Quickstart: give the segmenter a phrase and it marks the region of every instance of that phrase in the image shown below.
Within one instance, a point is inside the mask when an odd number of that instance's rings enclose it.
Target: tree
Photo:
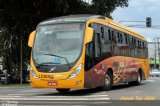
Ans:
[[[105,15],[111,17],[110,14],[112,12],[118,7],[124,7],[128,5],[128,0],[93,0],[91,4],[84,2],[84,0],[0,0],[0,28],[2,31],[0,34],[0,57],[3,56],[3,63],[6,69],[10,70],[14,68],[19,69],[20,63],[20,40],[22,35],[23,43],[23,63],[29,61],[30,51],[30,49],[27,44],[28,42],[28,38],[31,31],[35,30],[37,24],[41,21],[46,19],[55,17],[60,16],[72,14],[96,14]]]
[[[111,18],[110,12],[111,13],[118,7],[127,7],[128,5],[128,0],[92,0],[92,8],[95,14],[98,14],[107,16]]]

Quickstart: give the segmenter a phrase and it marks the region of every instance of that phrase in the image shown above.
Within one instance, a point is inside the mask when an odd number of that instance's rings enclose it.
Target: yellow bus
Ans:
[[[120,24],[106,17],[99,15],[71,15],[50,19],[42,22],[37,26],[36,30],[31,33],[29,39],[28,44],[32,49],[30,61],[31,68],[30,73],[30,83],[31,87],[36,88],[54,88],[60,92],[68,92],[72,88],[93,88],[100,87],[106,90],[110,90],[113,85],[121,83],[127,83],[135,85],[140,85],[142,80],[149,79],[149,70],[148,51],[147,42],[144,37],[139,34]]]

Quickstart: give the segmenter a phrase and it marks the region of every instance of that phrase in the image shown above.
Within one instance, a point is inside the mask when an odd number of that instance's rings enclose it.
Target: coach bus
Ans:
[[[30,83],[31,87],[36,88],[54,88],[60,92],[68,92],[72,88],[94,88],[99,87],[105,90],[110,90],[113,85],[121,83],[126,83],[134,85],[140,85],[141,81],[149,78],[149,70],[148,51],[147,42],[144,37],[139,34],[120,24],[106,17],[98,15],[71,15],[50,19],[42,22],[37,26],[36,30],[31,33],[29,39],[28,44],[32,49],[30,61],[31,68],[30,73]]]

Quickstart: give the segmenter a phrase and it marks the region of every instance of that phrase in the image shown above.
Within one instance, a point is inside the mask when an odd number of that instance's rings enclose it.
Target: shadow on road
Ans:
[[[81,96],[90,95],[94,93],[102,92],[103,91],[98,88],[93,88],[95,89],[76,89],[72,90],[71,88],[71,91],[67,93],[59,93],[58,91],[53,93],[43,94],[39,94],[42,96]]]
[[[134,85],[126,84],[120,84],[118,85],[114,85],[112,88],[112,90],[118,90],[131,88],[136,87],[138,87],[138,86]],[[141,85],[139,85],[139,87],[142,86],[147,85],[145,84],[149,84],[146,82],[142,82]]]
[[[72,90],[71,88],[71,91],[67,93],[60,93],[57,91],[58,92],[49,93],[41,94],[37,94],[37,96],[80,96],[91,95],[95,93],[105,92],[101,89],[99,88],[95,88],[93,89],[74,89]],[[133,87],[137,87],[132,85],[126,84],[119,84],[121,85],[117,85],[113,86],[111,91],[105,91],[106,93],[109,92],[117,90],[126,89]],[[143,83],[139,86],[145,85],[147,83]]]

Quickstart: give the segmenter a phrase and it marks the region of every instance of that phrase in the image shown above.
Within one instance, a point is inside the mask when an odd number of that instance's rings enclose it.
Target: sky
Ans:
[[[145,21],[146,19],[146,17],[151,17],[152,21],[152,26],[159,26],[159,29],[151,28],[141,28],[129,27],[132,29],[142,35],[148,40],[146,41],[154,41],[155,36],[156,37],[160,37],[160,0],[129,0],[129,5],[128,7],[120,8],[119,7],[111,14],[114,20],[118,22],[123,21]],[[145,25],[145,22],[138,22],[140,23],[132,22],[133,23],[125,22],[120,23],[127,26],[130,25]]]

